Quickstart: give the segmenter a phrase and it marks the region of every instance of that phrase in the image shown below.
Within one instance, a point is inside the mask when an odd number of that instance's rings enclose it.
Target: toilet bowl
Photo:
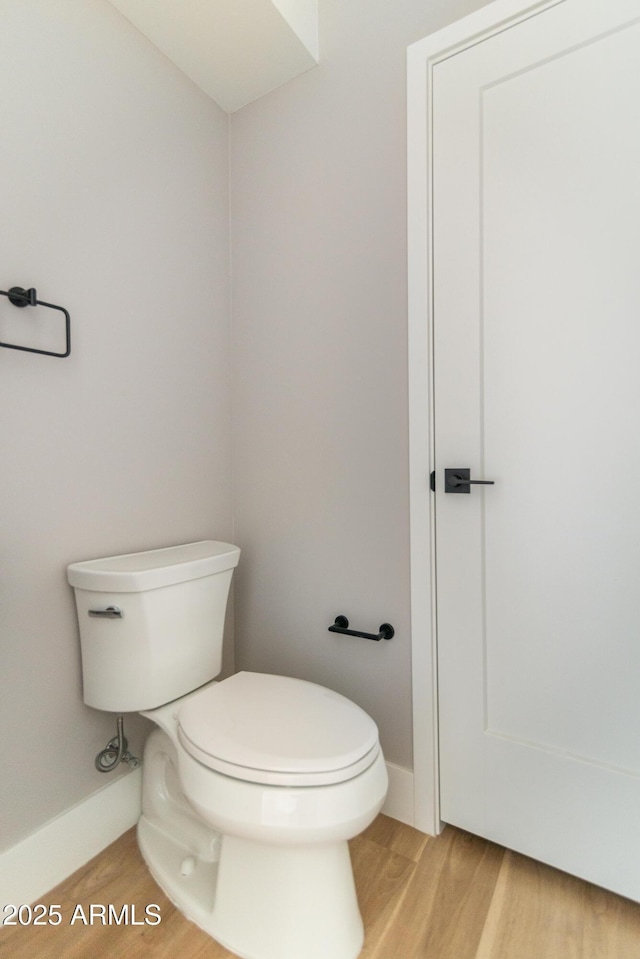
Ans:
[[[140,848],[154,876],[183,913],[237,955],[253,959],[355,959],[363,944],[363,929],[355,892],[347,841],[367,827],[380,810],[387,791],[387,774],[373,721],[352,702],[315,684],[267,674],[241,673],[161,708],[143,713],[160,727],[146,750],[166,757],[160,765],[145,751],[145,796],[155,795],[155,803],[144,803],[138,830]],[[175,816],[179,789],[186,801]],[[181,813],[183,830],[177,837],[174,826]]]
[[[152,874],[179,910],[242,959],[355,959],[362,947],[363,935],[347,842],[368,826],[382,807],[387,791],[387,774],[375,723],[361,708],[341,695],[316,684],[284,676],[242,672],[218,682],[224,612],[233,567],[240,552],[230,544],[207,542],[75,564],[67,572],[74,589],[80,626],[85,702],[112,711],[137,710],[157,724],[144,747],[142,813],[138,826],[139,846]]]

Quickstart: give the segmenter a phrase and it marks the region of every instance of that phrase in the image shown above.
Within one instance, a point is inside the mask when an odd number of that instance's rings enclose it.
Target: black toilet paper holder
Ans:
[[[389,640],[394,636],[395,632],[394,627],[388,623],[381,624],[377,634],[351,629],[349,627],[349,621],[347,617],[343,615],[337,615],[333,625],[328,627],[328,631],[348,635],[365,638],[374,641]]]

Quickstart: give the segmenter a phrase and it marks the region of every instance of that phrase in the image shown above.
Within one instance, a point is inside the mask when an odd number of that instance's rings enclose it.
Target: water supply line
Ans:
[[[128,750],[128,743],[123,731],[124,720],[123,715],[118,715],[117,720],[117,736],[110,740],[105,748],[98,753],[95,759],[95,766],[98,771],[102,773],[107,773],[113,770],[122,762],[126,762],[130,767],[135,768],[141,765],[141,760],[131,754]]]

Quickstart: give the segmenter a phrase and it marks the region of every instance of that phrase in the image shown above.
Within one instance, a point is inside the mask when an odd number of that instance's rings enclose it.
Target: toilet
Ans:
[[[153,877],[180,911],[228,949],[245,959],[356,959],[362,947],[363,935],[347,842],[371,824],[387,796],[387,774],[375,723],[360,707],[341,695],[316,684],[284,676],[241,672],[216,683],[221,668],[223,631],[228,593],[241,550],[227,542],[201,542],[71,564],[67,580],[74,589],[80,630],[84,699],[88,706],[117,713],[138,711],[156,723],[144,747],[142,813],[138,826],[139,847]]]

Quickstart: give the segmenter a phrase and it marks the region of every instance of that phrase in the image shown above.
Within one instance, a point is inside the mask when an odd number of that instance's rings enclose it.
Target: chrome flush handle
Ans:
[[[110,606],[103,609],[92,609],[88,610],[88,615],[91,617],[97,617],[113,619],[118,618],[123,618],[123,610],[116,606]]]

